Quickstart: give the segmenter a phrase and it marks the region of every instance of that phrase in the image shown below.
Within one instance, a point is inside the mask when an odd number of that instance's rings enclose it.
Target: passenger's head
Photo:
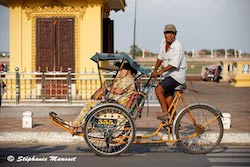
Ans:
[[[129,75],[133,74],[131,75],[136,75],[137,71],[137,70],[132,67],[131,66],[129,63],[125,63],[117,62],[115,65],[119,67],[120,69],[121,67],[120,73],[121,77],[125,77],[125,76]]]

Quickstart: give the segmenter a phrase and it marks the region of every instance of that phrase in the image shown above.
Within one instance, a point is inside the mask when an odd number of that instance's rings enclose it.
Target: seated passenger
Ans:
[[[124,63],[124,64],[121,70],[119,71],[118,76],[112,87],[106,87],[106,90],[110,92],[108,99],[109,97],[109,99],[117,101],[120,104],[124,106],[126,106],[126,104],[128,101],[130,96],[135,90],[134,78],[133,74],[136,74],[137,71],[128,64],[130,63]],[[86,102],[86,103],[79,114],[73,122],[72,126],[76,127],[83,123],[84,121],[85,116],[88,112],[91,109],[101,103],[101,100],[90,100]]]

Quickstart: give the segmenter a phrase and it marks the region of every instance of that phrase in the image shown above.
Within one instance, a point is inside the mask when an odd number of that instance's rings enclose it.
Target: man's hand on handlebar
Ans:
[[[152,71],[154,72],[150,75],[154,78],[159,77],[161,74],[159,72],[155,71]]]

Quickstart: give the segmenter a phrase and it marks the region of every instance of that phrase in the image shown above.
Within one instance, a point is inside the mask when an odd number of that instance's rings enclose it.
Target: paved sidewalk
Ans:
[[[54,111],[62,118],[70,121],[74,119],[82,108],[81,104],[75,104],[71,105],[65,104],[27,104],[23,103],[17,106],[12,104],[6,104],[4,103],[1,109],[0,116],[0,143],[6,142],[11,143],[9,142],[32,143],[44,143],[49,144],[82,142],[85,140],[81,137],[73,137],[68,133],[51,123],[49,119],[49,112]],[[250,144],[250,103],[249,105],[250,97],[250,88],[236,88],[227,83],[197,82],[192,82],[193,88],[200,92],[197,94],[188,90],[184,93],[184,97],[189,103],[202,102],[207,103],[216,107],[223,113],[230,113],[232,117],[231,120],[232,125],[230,129],[226,130],[222,142],[225,143],[229,143]],[[160,122],[152,115],[157,111],[162,111],[157,102],[149,106],[148,111],[146,105],[142,117],[136,121],[136,127],[140,130],[150,130],[157,127]],[[31,111],[33,114],[33,121],[34,127],[31,129],[22,129],[22,113],[26,111]],[[187,87],[192,88],[191,84],[189,82]]]

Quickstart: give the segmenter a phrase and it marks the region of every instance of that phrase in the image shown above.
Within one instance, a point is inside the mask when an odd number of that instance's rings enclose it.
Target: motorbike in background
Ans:
[[[215,66],[205,67],[205,73],[203,75],[203,81],[211,81],[216,82],[218,83],[221,78],[222,80],[221,74],[222,68],[219,64],[218,66]]]

